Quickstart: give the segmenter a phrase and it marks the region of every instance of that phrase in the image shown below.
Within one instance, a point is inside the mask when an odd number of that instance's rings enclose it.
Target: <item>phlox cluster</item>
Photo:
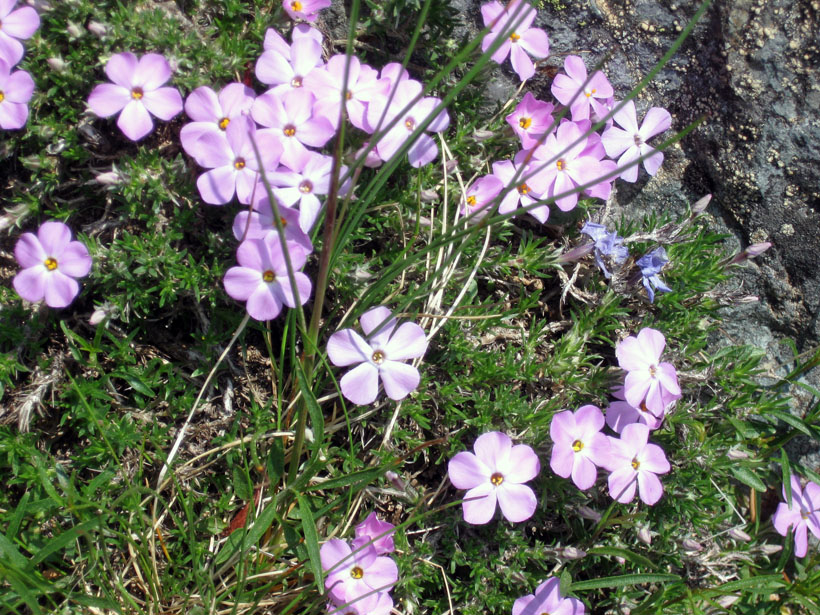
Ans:
[[[662,108],[650,108],[639,127],[633,102],[620,103],[614,99],[614,91],[606,76],[599,70],[589,74],[580,56],[571,55],[564,60],[564,71],[554,78],[551,89],[554,101],[541,101],[528,92],[506,120],[520,141],[521,149],[511,160],[492,163],[492,174],[481,176],[466,190],[461,209],[463,215],[483,216],[496,204],[501,215],[522,209],[544,224],[550,213],[544,201],[552,200],[561,211],[569,211],[576,207],[579,197],[609,199],[615,177],[632,182],[636,181],[640,159],[649,174],[654,175],[662,163],[663,155],[646,142],[671,126],[671,115]],[[549,53],[548,36],[543,30],[531,27],[537,12],[528,2],[514,0],[505,4],[495,1],[482,5],[483,24],[490,29],[482,41],[482,49],[486,51],[496,44],[492,59],[501,64],[509,55],[514,69],[522,80],[530,79],[535,69],[530,57],[545,58]],[[603,122],[600,133],[592,127]],[[595,255],[599,257],[604,253],[600,247]]]
[[[327,608],[329,613],[364,615],[389,615],[393,606],[393,602],[389,592],[398,579],[398,568],[394,560],[388,556],[395,551],[393,535],[396,527],[378,518],[374,511],[355,528],[355,538],[350,542],[339,539],[331,539],[320,548],[320,556],[323,569],[326,573],[325,584],[330,600]]]
[[[17,8],[18,0],[0,0],[0,129],[11,130],[22,128],[26,124],[28,117],[28,103],[33,94],[35,84],[30,74],[22,70],[13,69],[23,58],[25,51],[22,41],[29,39],[39,27],[40,19],[35,9],[27,6]]]

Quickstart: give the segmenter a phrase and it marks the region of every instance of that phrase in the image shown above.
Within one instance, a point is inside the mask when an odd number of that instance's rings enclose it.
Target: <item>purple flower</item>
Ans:
[[[313,114],[314,95],[304,89],[295,89],[279,94],[270,90],[256,99],[251,110],[254,121],[269,129],[262,132],[274,135],[279,139],[283,147],[282,163],[290,166],[296,162],[290,162],[298,155],[307,150],[305,146],[322,147],[336,133],[328,119]]]
[[[239,266],[231,267],[226,273],[223,281],[227,294],[238,301],[246,301],[246,308],[251,317],[259,321],[266,321],[277,317],[285,304],[291,308],[296,307],[296,297],[290,281],[280,239],[276,233],[270,233],[261,239],[247,239],[237,248],[237,259]],[[307,303],[311,290],[311,283],[307,276],[300,271],[295,271],[294,276],[301,304]],[[294,269],[301,269],[306,261],[306,255],[302,249],[294,245],[289,245],[290,260]]]
[[[658,275],[665,265],[669,261],[665,249],[661,246],[641,257],[636,263],[641,270],[642,282],[649,296],[650,302],[654,302],[655,290],[659,290],[663,292],[672,292],[672,289],[668,287]]]
[[[302,19],[309,22],[313,22],[317,19],[319,11],[331,6],[331,0],[283,0],[282,5],[285,10],[291,18],[295,20]]]
[[[387,161],[398,151],[416,129],[433,111],[442,102],[436,97],[421,97],[423,87],[417,80],[405,79],[393,85],[395,91],[388,107],[388,97],[376,96],[369,102],[366,118],[366,126],[369,132],[376,132],[397,119],[396,123],[378,140],[375,149],[382,160]],[[437,157],[438,151],[435,141],[429,135],[422,133],[409,148],[408,153],[410,165],[417,168],[429,163]],[[449,125],[449,117],[446,111],[441,111],[425,129],[431,132],[443,132]],[[398,118],[399,114],[410,103],[414,104]]]
[[[343,367],[358,364],[341,378],[340,385],[343,396],[354,404],[364,405],[372,403],[377,398],[379,379],[383,383],[386,394],[393,400],[401,400],[419,385],[420,379],[419,370],[403,361],[423,356],[427,348],[427,341],[423,329],[415,323],[404,323],[400,326],[387,308],[381,306],[369,310],[359,318],[365,336],[369,336],[367,341],[352,329],[345,329],[335,332],[330,338],[327,345],[328,356],[334,365]]]
[[[644,404],[649,411],[658,416],[673,402],[682,396],[674,366],[667,362],[659,363],[660,357],[665,346],[665,339],[662,333],[652,328],[644,328],[635,336],[629,336],[616,345],[616,354],[620,367],[628,372],[625,379],[624,392],[626,400],[632,407],[637,408]]]
[[[246,239],[256,239],[261,238],[272,232],[278,232],[274,219],[272,208],[264,187],[261,182],[256,186],[257,196],[251,209],[241,211],[235,216],[232,229],[235,237],[240,242]],[[279,204],[279,212],[287,241],[300,247],[308,255],[314,250],[311,240],[299,226],[299,211]]]
[[[643,402],[639,407],[633,407],[626,401],[623,387],[619,387],[612,393],[619,400],[611,402],[605,412],[606,418],[606,424],[614,431],[620,435],[626,425],[634,423],[643,423],[651,430],[657,429],[661,426],[664,415],[663,411],[657,414],[651,413]]]
[[[513,445],[509,437],[500,432],[488,432],[478,437],[474,444],[475,454],[466,451],[458,453],[449,461],[448,470],[450,480],[457,489],[467,489],[462,505],[464,520],[469,523],[479,525],[488,523],[494,515],[497,501],[505,518],[512,522],[519,522],[530,518],[536,509],[537,501],[533,490],[522,483],[532,480],[540,471],[540,463],[533,449],[526,445]]]
[[[185,110],[187,114],[193,121],[182,127],[180,134],[180,141],[186,152],[192,157],[196,157],[196,143],[201,136],[208,132],[220,133],[225,131],[232,120],[241,115],[249,113],[255,97],[253,90],[241,83],[230,83],[221,89],[218,95],[210,87],[204,86],[195,89],[187,98],[185,102]]]
[[[161,87],[171,76],[171,67],[162,55],[152,53],[146,54],[139,59],[133,53],[124,52],[111,56],[104,70],[113,83],[99,84],[91,92],[88,103],[92,111],[100,117],[108,117],[120,112],[117,125],[130,140],[137,141],[147,135],[153,128],[152,114],[166,122],[183,111],[183,101],[177,89],[172,87]]]
[[[375,548],[368,544],[368,538],[358,538],[353,541],[352,546],[342,539],[331,539],[320,548],[320,556],[323,570],[328,573],[325,582],[332,598],[339,603],[351,602],[375,591],[386,592],[398,579],[398,569],[396,563],[389,557],[379,556]]]
[[[799,477],[793,474],[790,479],[791,485],[792,504],[789,508],[784,485],[783,492],[784,502],[780,502],[772,519],[773,524],[778,533],[786,537],[790,527],[794,530],[795,556],[800,557],[806,556],[808,543],[807,530],[811,530],[815,537],[820,538],[820,485],[810,481],[801,489]]]
[[[31,98],[34,90],[34,83],[30,74],[21,70],[11,72],[11,66],[0,57],[0,128],[7,130],[22,128],[28,119],[28,102]]]
[[[605,117],[609,112],[607,105],[608,100],[613,96],[613,89],[606,77],[601,71],[596,71],[586,84],[588,76],[586,67],[582,59],[578,56],[570,55],[565,59],[564,68],[567,74],[557,74],[550,89],[556,99],[564,105],[570,107],[573,121],[601,118]]]
[[[554,615],[584,615],[585,611],[583,603],[579,599],[562,597],[560,593],[560,580],[556,577],[551,577],[539,585],[533,594],[527,595],[517,599],[514,603],[511,615],[541,615],[545,614]]]
[[[310,232],[320,212],[322,204],[317,195],[325,195],[329,192],[333,158],[303,148],[302,150],[293,152],[288,161],[282,160],[284,166],[280,166],[276,172],[269,174],[269,179],[276,197],[284,205],[290,207],[298,207],[300,224],[301,229],[306,233]],[[345,173],[343,168],[340,173]]]
[[[289,90],[302,88],[306,77],[314,68],[323,66],[322,51],[322,36],[319,31],[305,24],[295,26],[292,35],[292,44],[288,45],[286,41],[274,31],[270,29],[266,33],[263,52],[257,61],[255,71],[258,79],[263,83],[273,86],[272,91],[282,94]]]
[[[487,207],[500,193],[505,184],[495,175],[486,175],[476,180],[467,190],[461,205],[461,214],[465,216],[470,216],[483,217],[487,212]]]
[[[505,7],[495,0],[480,7],[485,26],[489,26],[491,30],[482,41],[482,51],[486,51],[498,37],[514,25],[513,33],[507,33],[507,38],[492,56],[493,61],[500,64],[510,55],[512,66],[522,81],[532,77],[536,69],[530,57],[545,58],[549,55],[549,41],[546,32],[538,28],[531,27],[537,11],[524,0],[513,0]]]
[[[613,116],[614,122],[623,128],[611,127],[602,134],[602,141],[608,155],[612,158],[618,158],[617,164],[619,168],[625,167],[642,156],[649,156],[643,160],[644,169],[652,176],[656,174],[663,161],[663,154],[645,143],[652,137],[668,129],[671,125],[671,115],[664,108],[654,107],[649,109],[640,128],[638,127],[634,102],[630,100]],[[620,176],[624,181],[635,182],[638,174],[638,165],[634,164],[628,168],[624,168]]]
[[[371,542],[378,555],[382,555],[392,553],[395,549],[393,534],[395,529],[394,525],[378,518],[375,512],[371,512],[365,520],[355,527],[355,534],[356,538],[367,538],[367,541]]]
[[[610,456],[606,467],[611,473],[608,480],[609,493],[611,497],[621,503],[628,503],[634,498],[637,486],[640,499],[649,506],[655,504],[663,494],[663,487],[657,475],[669,472],[671,468],[662,448],[657,445],[648,443],[649,429],[645,424],[634,423],[624,427],[620,439],[610,438]]]
[[[576,206],[578,199],[578,186],[593,182],[605,174],[599,159],[584,152],[588,142],[583,129],[573,122],[563,122],[558,127],[555,133],[547,135],[543,143],[534,150],[531,165],[547,184],[546,197],[557,197],[555,203],[563,211],[569,211]]]
[[[605,466],[609,452],[609,442],[606,436],[600,432],[604,425],[604,417],[600,409],[593,405],[586,405],[579,408],[576,412],[564,411],[553,416],[550,427],[550,436],[554,443],[551,457],[550,466],[555,473],[564,478],[572,477],[573,482],[580,490],[586,490],[594,484],[597,477],[597,466]]]
[[[345,103],[345,108],[351,123],[360,130],[366,130],[366,115],[368,103],[376,97],[387,97],[391,82],[387,79],[379,79],[378,71],[366,64],[362,64],[354,55],[350,57]],[[314,109],[314,113],[326,118],[337,128],[340,115],[346,56],[341,54],[331,57],[324,69],[312,71],[305,79],[305,86],[315,94],[317,100]]]
[[[229,123],[224,132],[208,132],[201,135],[197,142],[194,154],[194,158],[199,165],[210,170],[202,174],[197,181],[197,186],[203,200],[208,204],[221,205],[230,202],[235,193],[240,203],[250,204],[258,180],[260,166],[254,150],[251,138],[255,138],[261,157],[262,168],[269,172],[277,167],[282,151],[282,145],[276,137],[263,131],[257,131],[252,120],[246,116],[239,116]]]
[[[603,257],[610,257],[615,264],[622,265],[628,256],[628,249],[623,244],[624,239],[618,235],[616,231],[607,232],[605,225],[588,222],[581,228],[581,233],[587,235],[593,239],[595,247],[595,259],[597,264],[607,279],[611,278],[611,273],[607,269]]]
[[[21,60],[24,54],[24,48],[20,41],[30,38],[38,28],[40,24],[40,19],[36,11],[30,7],[23,7],[13,10],[18,0],[0,0],[0,60],[5,60],[8,65],[14,66]]]
[[[72,241],[70,228],[61,222],[51,221],[41,224],[36,236],[32,233],[24,233],[16,243],[14,253],[18,262],[23,269],[13,278],[13,286],[20,296],[27,301],[36,302],[44,300],[49,307],[60,308],[68,306],[79,293],[79,286],[74,278],[84,277],[89,273],[92,263],[88,250],[80,241]]]
[[[506,116],[506,120],[520,139],[523,149],[530,149],[539,145],[547,133],[554,131],[553,118],[554,105],[537,99],[528,91],[511,115]]]
[[[515,210],[520,207],[526,207],[531,205],[541,198],[546,189],[546,185],[543,174],[533,173],[529,166],[525,166],[518,177],[518,184],[505,194],[499,205],[498,212],[504,214]],[[500,161],[492,163],[493,176],[497,177],[505,187],[509,185],[523,165],[515,164],[511,161]],[[547,205],[539,205],[526,211],[543,224],[548,219],[549,209]],[[526,177],[526,181],[521,180]]]

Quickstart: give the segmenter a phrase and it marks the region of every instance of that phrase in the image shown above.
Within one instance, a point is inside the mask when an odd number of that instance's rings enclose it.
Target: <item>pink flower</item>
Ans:
[[[146,54],[139,59],[132,53],[125,52],[113,55],[106,64],[105,71],[113,83],[99,84],[91,92],[88,103],[94,113],[101,117],[107,117],[120,113],[117,125],[129,139],[136,141],[147,135],[153,128],[151,114],[167,122],[183,110],[183,101],[177,89],[172,87],[161,87],[171,76],[171,67],[162,55],[152,53]]]
[[[395,118],[397,122],[378,140],[375,149],[382,160],[386,161],[396,154],[415,130],[433,111],[442,102],[436,97],[421,97],[423,87],[417,80],[405,79],[393,85],[395,90],[388,106],[388,97],[376,96],[369,102],[366,118],[366,126],[369,132],[375,132],[391,124]],[[422,133],[409,148],[408,153],[410,165],[417,168],[427,164],[437,157],[438,151],[435,141],[429,135]],[[449,125],[449,117],[446,111],[441,111],[425,129],[431,132],[443,132]],[[403,110],[409,103],[413,104],[407,111]]]
[[[619,387],[612,393],[619,400],[611,402],[605,412],[606,416],[606,424],[614,431],[620,435],[626,425],[634,423],[643,423],[651,430],[657,429],[661,426],[665,412],[661,411],[657,416],[648,410],[645,404],[641,404],[638,408],[632,407],[625,399],[623,387]]]
[[[369,542],[370,540],[378,555],[382,555],[392,553],[395,549],[393,534],[395,529],[393,524],[380,520],[377,516],[375,512],[371,512],[365,520],[355,527],[355,534],[356,538],[366,538]]]
[[[646,408],[656,416],[661,416],[667,407],[682,396],[674,366],[667,362],[658,363],[665,346],[665,339],[662,333],[652,328],[644,328],[636,336],[630,336],[616,345],[616,354],[620,367],[628,372],[625,379],[624,390],[626,401],[634,408],[639,408],[644,403]]]
[[[261,157],[261,167],[271,173],[278,165],[282,151],[282,145],[276,137],[261,131],[257,131],[252,120],[245,116],[239,116],[231,121],[224,132],[208,132],[201,135],[197,142],[194,154],[194,158],[199,165],[210,170],[202,174],[197,181],[197,187],[203,200],[208,204],[221,205],[230,202],[236,193],[240,203],[250,204],[259,175],[260,163],[256,156],[251,138],[255,138]]]
[[[90,270],[92,263],[88,250],[80,241],[71,241],[71,229],[61,222],[51,221],[41,224],[36,236],[32,233],[24,233],[16,243],[14,253],[18,262],[23,269],[13,278],[13,286],[20,296],[27,301],[36,302],[44,300],[49,307],[60,308],[68,306],[79,293],[79,286],[75,279],[86,276]]]
[[[263,52],[256,63],[255,72],[261,82],[273,86],[272,90],[278,94],[282,94],[290,90],[304,88],[304,80],[314,69],[323,66],[322,49],[322,36],[319,31],[305,24],[295,26],[292,35],[292,44],[288,45],[286,41],[274,31],[270,29],[266,33]]]
[[[530,518],[536,509],[537,501],[533,490],[522,483],[533,479],[540,472],[540,463],[533,449],[526,445],[513,446],[510,438],[501,432],[488,432],[478,437],[474,444],[475,454],[466,451],[456,454],[448,463],[448,472],[451,483],[458,489],[467,489],[462,505],[464,520],[469,523],[479,525],[488,523],[494,515],[497,501],[505,518],[512,522],[519,522]]]
[[[24,7],[14,10],[18,0],[0,0],[0,60],[5,60],[9,66],[14,66],[21,60],[24,54],[24,48],[20,41],[30,38],[38,28],[40,24],[40,19],[34,8]]]
[[[310,232],[322,208],[322,204],[317,195],[326,195],[330,187],[330,177],[333,161],[332,157],[305,149],[293,152],[287,163],[283,154],[283,165],[268,176],[276,197],[285,206],[299,209],[299,223],[302,230],[306,233]]]
[[[799,477],[793,474],[790,479],[791,485],[792,503],[791,507],[788,506],[785,487],[783,489],[783,497],[785,501],[780,503],[772,518],[773,524],[778,533],[786,537],[790,527],[794,533],[795,556],[800,557],[806,556],[808,544],[807,529],[820,539],[820,485],[810,481],[801,489]]]
[[[201,136],[208,132],[220,133],[225,131],[232,120],[241,115],[249,113],[255,97],[253,90],[241,83],[230,83],[221,89],[218,95],[210,87],[202,86],[191,92],[185,101],[185,110],[187,114],[193,121],[183,126],[180,133],[180,141],[186,152],[192,157],[196,157],[196,143]]]
[[[471,216],[482,217],[487,213],[488,207],[496,198],[504,187],[504,183],[495,175],[486,175],[476,180],[467,190],[464,199],[461,204],[461,214],[465,216]]]
[[[663,154],[645,143],[652,137],[667,130],[671,125],[671,115],[663,108],[653,107],[648,110],[642,124],[638,127],[634,102],[630,100],[613,116],[614,122],[623,128],[611,127],[605,131],[601,137],[608,156],[614,159],[618,157],[618,167],[623,169],[620,178],[629,182],[635,182],[638,175],[638,165],[634,164],[628,168],[624,168],[632,162],[643,156],[650,156],[643,160],[643,166],[650,175],[654,176],[663,162]]]
[[[573,122],[563,122],[558,127],[555,133],[547,135],[543,143],[533,151],[531,166],[541,176],[547,187],[544,197],[556,197],[555,204],[563,211],[569,211],[577,206],[578,196],[578,186],[594,182],[605,174],[599,159],[585,151],[589,143],[582,127]],[[517,162],[526,155],[523,151],[516,158]]]
[[[580,600],[573,598],[563,598],[560,593],[560,580],[556,577],[551,577],[539,585],[533,594],[527,595],[517,599],[513,606],[512,615],[537,615],[546,613],[550,615],[584,615],[585,611],[584,605]]]
[[[309,22],[313,22],[317,19],[319,11],[331,6],[331,0],[283,0],[282,5],[285,10],[291,18],[295,20],[302,19]]]
[[[354,404],[364,405],[372,403],[377,398],[379,379],[383,383],[386,394],[393,400],[401,400],[419,385],[420,379],[419,370],[403,361],[423,356],[427,348],[427,342],[423,329],[415,323],[404,323],[400,326],[387,308],[379,306],[366,312],[359,318],[365,336],[369,336],[367,341],[352,329],[339,330],[331,336],[327,345],[328,356],[334,365],[343,367],[358,364],[341,378],[340,385],[343,396]]]
[[[506,116],[506,120],[520,140],[523,148],[528,149],[535,147],[541,143],[546,134],[554,131],[553,118],[554,105],[537,99],[528,91],[511,115]]]
[[[482,6],[481,11],[485,26],[489,26],[491,30],[482,41],[482,51],[486,51],[499,36],[509,30],[510,26],[514,26],[514,30],[507,34],[507,38],[492,56],[493,60],[500,64],[510,55],[512,66],[523,82],[533,76],[535,68],[529,54],[538,59],[549,56],[549,40],[545,31],[531,27],[537,12],[524,0],[512,0],[505,8],[495,0]]]
[[[654,505],[663,494],[663,487],[656,474],[666,474],[671,469],[662,448],[657,445],[648,443],[649,429],[645,424],[634,423],[624,427],[620,439],[610,438],[610,457],[605,467],[611,472],[608,481],[609,492],[611,497],[621,503],[628,503],[634,498],[637,486],[641,500],[648,505]]]
[[[354,601],[375,591],[381,593],[387,591],[398,580],[398,567],[390,557],[379,556],[375,548],[367,543],[367,539],[358,538],[353,541],[352,548],[346,541],[339,539],[331,539],[320,548],[320,556],[323,569],[327,574],[325,584],[332,598],[340,604]]]
[[[296,307],[296,297],[290,281],[280,239],[276,233],[270,233],[261,239],[247,239],[237,248],[237,259],[239,266],[231,267],[226,273],[223,281],[227,294],[238,301],[246,301],[246,308],[251,317],[259,321],[266,321],[277,317],[285,304],[291,308]],[[302,305],[307,302],[311,291],[311,283],[307,276],[300,271],[295,271],[294,276],[298,291],[299,301]],[[289,250],[291,263],[294,269],[301,269],[306,261],[306,255],[298,246],[290,245]]]
[[[314,96],[306,90],[299,88],[279,94],[271,90],[256,98],[252,108],[252,115],[255,122],[268,129],[261,132],[277,136],[283,147],[282,163],[291,166],[294,157],[305,152],[307,147],[322,147],[336,133],[328,119],[313,114]]]
[[[547,188],[544,174],[533,173],[529,164],[521,170],[521,164],[515,164],[511,161],[499,161],[492,164],[493,176],[498,178],[504,187],[508,186],[519,171],[517,185],[506,192],[499,205],[498,211],[501,215],[514,211],[520,207],[527,207],[540,200]],[[539,205],[526,211],[543,224],[548,219],[549,209],[547,205]],[[527,181],[522,181],[525,177]]]
[[[391,615],[393,607],[393,601],[390,595],[387,591],[383,591],[370,594],[351,602],[341,602],[331,599],[331,603],[328,606],[328,615]]]
[[[614,92],[605,75],[600,71],[596,71],[585,86],[588,77],[586,67],[582,59],[578,56],[570,55],[565,60],[564,67],[566,74],[557,74],[552,84],[551,91],[555,98],[565,106],[570,106],[573,121],[601,118],[605,117],[609,112],[607,104]]]
[[[272,232],[278,232],[274,219],[272,208],[263,184],[259,182],[256,187],[257,197],[250,211],[246,209],[240,212],[235,216],[232,228],[235,238],[240,242],[246,239],[259,239]],[[313,251],[312,241],[299,226],[299,211],[279,204],[279,210],[286,239],[290,245],[292,243],[300,247],[306,255]]]
[[[27,103],[31,99],[35,85],[30,73],[20,70],[12,72],[7,62],[0,58],[0,128],[7,130],[18,129],[24,126],[28,117],[28,108]]]
[[[604,425],[604,417],[600,409],[593,405],[586,405],[579,408],[576,412],[564,411],[553,416],[550,427],[550,436],[554,443],[551,457],[550,466],[555,473],[564,478],[572,477],[573,482],[580,490],[586,490],[594,484],[597,477],[597,466],[605,467],[609,453],[609,442],[606,436],[600,432]]]

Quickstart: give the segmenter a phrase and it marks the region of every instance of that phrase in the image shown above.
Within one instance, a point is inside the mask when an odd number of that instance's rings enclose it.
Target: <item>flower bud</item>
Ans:
[[[373,147],[367,153],[364,162],[364,166],[370,168],[378,168],[383,163]],[[363,153],[370,143],[366,141],[356,153],[354,158],[358,160],[363,154]]]
[[[429,189],[422,189],[420,193],[420,198],[422,202],[433,202],[439,200],[439,196],[437,191]]]
[[[751,537],[744,531],[738,527],[730,529],[728,533],[730,537],[736,540],[743,542],[747,542],[751,541]]]
[[[644,526],[639,529],[637,533],[638,539],[643,543],[647,545],[651,545],[652,538],[648,527]]]
[[[756,243],[751,245],[746,249],[746,253],[749,258],[753,258],[761,254],[766,251],[772,246],[771,242],[762,242],[760,243]]]
[[[69,23],[66,29],[67,33],[73,38],[78,38],[82,36],[82,30],[77,25],[73,23]]]
[[[685,551],[690,552],[698,552],[702,550],[703,546],[699,543],[692,539],[687,538],[682,541],[682,545]]]
[[[481,129],[473,131],[473,138],[477,141],[483,141],[493,137],[495,133],[493,131],[485,130],[479,130]]]
[[[406,487],[405,483],[398,474],[392,471],[385,471],[385,478],[397,489],[403,491]]]
[[[764,544],[760,546],[760,550],[767,555],[773,555],[782,551],[783,548],[782,545]]]
[[[103,185],[113,185],[121,183],[122,178],[118,172],[112,170],[112,171],[101,173],[96,176],[95,180],[99,183]]]
[[[692,216],[697,215],[703,212],[707,207],[711,200],[712,196],[711,194],[707,194],[696,202],[692,207]]]
[[[96,21],[92,21],[88,24],[87,28],[89,31],[100,38],[102,38],[106,34],[107,30],[104,25]]]
[[[47,59],[47,63],[54,72],[60,73],[64,71],[66,64],[64,60],[58,57],[55,57]]]
[[[580,559],[586,556],[588,554],[584,551],[571,546],[567,546],[559,549],[559,556],[565,559],[569,560],[573,560]]]
[[[755,303],[759,302],[759,297],[752,295],[747,295],[737,300],[737,303],[740,304]]]
[[[593,521],[597,523],[601,520],[601,514],[587,506],[580,506],[577,511],[579,515],[583,518]]]
[[[727,453],[727,457],[732,460],[739,460],[748,459],[750,455],[745,451],[735,448],[731,448]]]
[[[722,596],[716,600],[718,604],[725,609],[727,609],[738,600],[740,596],[731,594]]]
[[[458,166],[458,162],[454,159],[449,159],[445,164],[445,170],[448,174],[449,173],[455,170]]]
[[[559,263],[569,263],[574,262],[591,252],[594,248],[595,243],[588,243],[572,248],[560,256],[557,261]]]

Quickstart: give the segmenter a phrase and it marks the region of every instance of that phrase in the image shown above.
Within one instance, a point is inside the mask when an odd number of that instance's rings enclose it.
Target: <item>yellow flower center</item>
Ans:
[[[350,90],[347,90],[345,94],[346,101],[347,100],[351,100],[352,98],[352,94]]]
[[[311,193],[313,189],[313,185],[312,184],[309,180],[305,180],[299,185],[299,189],[301,193],[307,194]]]
[[[302,11],[303,7],[302,3],[297,0],[294,0],[291,4],[291,9],[296,12],[298,12]]]
[[[517,187],[517,189],[520,195],[527,195],[531,189],[530,188],[526,183],[523,183]]]
[[[467,197],[466,201],[469,206],[475,206],[477,202],[477,198],[473,195],[471,195]]]
[[[385,357],[384,353],[380,350],[377,350],[373,352],[372,356],[372,360],[375,364],[379,365],[383,362]]]
[[[246,165],[246,163],[244,159],[240,157],[235,160],[234,165],[235,169],[240,170],[244,169]]]
[[[490,477],[491,482],[494,486],[498,486],[502,484],[504,480],[503,474],[497,472],[493,474],[492,473],[491,479]]]
[[[363,570],[360,566],[356,566],[351,569],[350,573],[351,577],[355,579],[359,579],[363,578]]]
[[[515,32],[510,35],[510,39],[513,43],[517,42],[521,37]]]
[[[415,127],[415,122],[413,118],[412,117],[408,117],[405,121],[405,125],[408,130],[409,131],[413,131]]]
[[[262,276],[264,282],[269,283],[275,281],[276,277],[274,272],[270,270],[265,270]]]
[[[636,457],[631,461],[631,466],[632,466],[634,470],[638,470],[640,466],[640,462],[638,461]]]
[[[657,371],[657,366],[653,365],[652,364],[649,368],[649,372],[651,377],[656,377]]]
[[[580,452],[584,447],[584,446],[583,442],[579,440],[575,440],[572,445],[572,449],[576,452]]]
[[[293,137],[296,133],[296,128],[292,125],[288,125],[284,127],[283,132],[285,136],[289,137]]]
[[[301,76],[295,76],[291,81],[291,86],[294,88],[298,88],[302,87],[303,83],[303,80]]]
[[[5,95],[3,91],[0,91],[0,102],[3,102],[4,98],[5,100]]]
[[[596,93],[597,89],[593,88],[591,91],[587,92],[585,92],[585,96],[588,98],[592,96],[592,94]]]
[[[226,117],[223,117],[218,123],[219,128],[224,131],[230,123],[230,119]]]
[[[809,513],[805,511],[801,511],[801,517],[803,520],[807,520],[809,516]]]
[[[558,160],[556,163],[557,168],[559,171],[563,171],[565,169],[566,165],[565,161],[563,160]]]
[[[526,130],[530,127],[532,123],[532,119],[528,117],[523,117],[519,119],[519,127]]]
[[[47,269],[47,270],[52,271],[58,268],[58,264],[57,260],[52,257],[49,257],[45,259],[44,264]]]
[[[635,134],[633,138],[634,140],[635,145],[640,147],[643,143],[643,141],[640,135],[639,134]]]
[[[142,88],[140,87],[136,87],[132,89],[131,94],[132,99],[137,100],[139,100],[143,98],[144,93]]]

